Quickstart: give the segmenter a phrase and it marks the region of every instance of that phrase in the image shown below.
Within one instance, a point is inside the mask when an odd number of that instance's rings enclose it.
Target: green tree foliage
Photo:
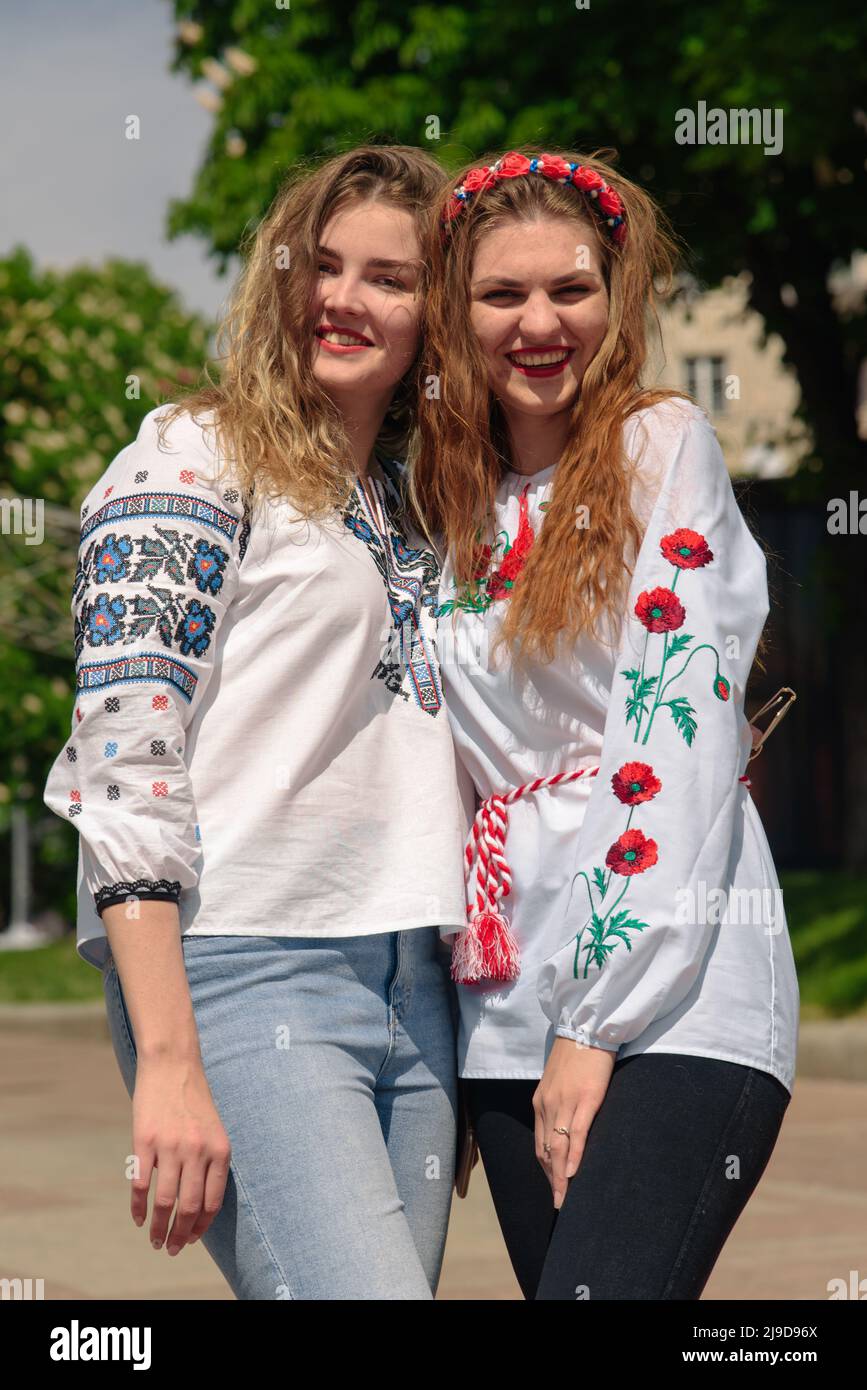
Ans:
[[[843,319],[834,309],[826,277],[863,245],[867,143],[867,9],[845,0],[722,0],[710,6],[687,0],[660,0],[642,12],[629,0],[595,0],[582,10],[573,3],[505,5],[499,0],[476,0],[471,6],[406,4],[401,0],[294,0],[263,5],[256,0],[175,0],[179,34],[175,66],[210,88],[219,106],[209,147],[189,199],[173,204],[169,229],[204,236],[221,262],[234,252],[244,230],[260,216],[290,165],[372,137],[429,147],[450,167],[492,149],[501,151],[527,143],[617,148],[624,173],[641,181],[659,199],[694,252],[693,271],[706,287],[743,270],[753,273],[751,303],[784,341],[803,393],[802,411],[816,441],[814,472],[803,475],[800,488],[826,492],[830,472],[838,483],[861,476],[866,454],[853,420],[858,366],[867,351],[867,322],[862,307]],[[768,156],[760,144],[678,144],[676,112],[704,101],[711,108],[782,111],[783,149]]]
[[[209,325],[182,308],[174,292],[154,282],[145,265],[115,260],[99,268],[80,266],[64,272],[39,270],[20,246],[0,263],[0,496],[17,503],[44,502],[44,539],[32,545],[11,510],[0,538],[0,825],[2,902],[9,902],[7,840],[10,807],[25,804],[40,832],[37,907],[47,901],[63,902],[70,915],[73,896],[68,869],[74,858],[77,835],[44,807],[40,799],[50,765],[69,733],[74,684],[73,627],[70,606],[82,500],[117,452],[135,438],[143,413],[197,379],[208,351]]]

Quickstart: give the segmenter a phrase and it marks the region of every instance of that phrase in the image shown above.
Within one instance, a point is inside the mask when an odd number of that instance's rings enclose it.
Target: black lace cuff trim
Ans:
[[[93,894],[97,913],[101,915],[104,908],[126,902],[130,895],[142,900],[161,900],[178,903],[181,889],[180,881],[138,879],[130,882],[119,882],[101,887]]]

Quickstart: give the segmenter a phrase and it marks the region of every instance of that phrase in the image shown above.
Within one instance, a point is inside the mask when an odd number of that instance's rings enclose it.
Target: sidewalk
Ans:
[[[232,1295],[202,1246],[183,1251],[177,1260],[150,1248],[145,1230],[131,1224],[123,1162],[129,1150],[129,1102],[109,1043],[101,1004],[81,1006],[10,1006],[0,1009],[0,1048],[16,1062],[0,1078],[0,1106],[5,1120],[0,1138],[0,1277],[44,1278],[46,1298],[232,1299]],[[830,1278],[848,1278],[851,1269],[867,1277],[867,1023],[803,1024],[800,1066],[794,1095],[770,1166],[729,1240],[704,1295],[706,1299],[825,1299]],[[481,1166],[476,1167],[466,1201],[455,1199],[439,1296],[440,1300],[521,1299],[499,1233]],[[856,1073],[857,1081],[834,1078],[834,1069]]]
[[[850,1019],[800,1021],[797,1073],[799,1077],[859,1081],[867,1082],[867,1015]],[[0,1004],[0,1034],[34,1031],[71,1038],[110,1040],[104,1003],[101,999],[81,1004],[52,1003],[46,1004]]]

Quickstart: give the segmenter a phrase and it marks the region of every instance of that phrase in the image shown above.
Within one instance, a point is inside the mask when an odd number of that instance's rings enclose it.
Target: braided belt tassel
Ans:
[[[476,984],[485,980],[506,981],[517,979],[520,970],[518,945],[511,931],[509,921],[499,910],[499,900],[511,892],[511,872],[504,853],[504,846],[508,825],[508,810],[504,798],[494,795],[483,802],[478,811],[465,850],[465,872],[468,888],[474,865],[476,872],[475,904],[468,904],[469,924],[458,936],[453,948],[451,975],[457,983]]]
[[[508,896],[512,888],[512,874],[505,855],[505,841],[509,824],[508,806],[524,795],[587,776],[595,777],[600,769],[596,766],[540,778],[513,789],[504,795],[493,794],[479,805],[465,848],[465,879],[468,893],[475,873],[475,902],[468,902],[468,926],[457,935],[452,948],[451,977],[457,984],[474,985],[486,982],[506,982],[518,978],[520,971],[520,952],[508,919],[499,909],[500,900]],[[749,790],[752,782],[745,773],[737,779]]]
[[[508,806],[524,795],[585,776],[594,776],[599,768],[585,768],[570,773],[561,772],[520,786],[503,795],[493,794],[480,804],[465,847],[465,877],[469,894],[474,891],[474,901],[468,902],[469,926],[457,936],[453,948],[450,977],[457,983],[471,985],[489,981],[506,982],[517,979],[520,973],[520,952],[508,919],[500,909],[500,901],[510,894],[512,887],[512,874],[504,852],[509,823]]]

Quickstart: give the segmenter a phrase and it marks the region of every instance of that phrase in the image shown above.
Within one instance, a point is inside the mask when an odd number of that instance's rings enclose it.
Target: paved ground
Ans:
[[[0,1083],[0,1276],[44,1278],[46,1298],[230,1299],[232,1295],[204,1249],[195,1246],[174,1259],[149,1247],[146,1233],[131,1224],[121,1162],[129,1147],[129,1104],[109,1042],[89,1028],[3,1032],[0,1043],[4,1061]],[[799,1077],[777,1149],[757,1191],[728,1242],[704,1295],[708,1299],[825,1299],[829,1278],[867,1275],[867,1081]],[[481,1168],[475,1168],[468,1199],[455,1201],[439,1298],[453,1300],[521,1298],[505,1254]]]

